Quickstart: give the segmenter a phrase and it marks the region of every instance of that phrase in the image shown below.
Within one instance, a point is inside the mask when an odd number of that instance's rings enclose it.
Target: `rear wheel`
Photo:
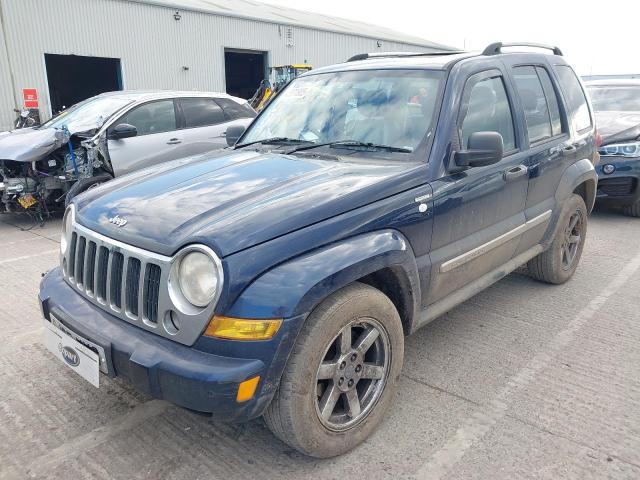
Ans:
[[[317,457],[330,457],[346,452],[365,440],[383,419],[394,392],[403,362],[404,336],[399,316],[392,302],[381,292],[369,286],[356,283],[336,292],[317,307],[308,318],[299,336],[284,373],[276,396],[265,413],[266,424],[281,440],[305,454]]]
[[[548,249],[529,261],[527,265],[529,272],[535,279],[549,283],[560,284],[571,278],[579,263],[586,238],[588,213],[583,198],[574,193],[568,200],[561,218],[559,228],[551,245]]]
[[[640,217],[640,201],[637,201],[636,203],[629,205],[624,206],[623,209],[623,214],[634,217]]]

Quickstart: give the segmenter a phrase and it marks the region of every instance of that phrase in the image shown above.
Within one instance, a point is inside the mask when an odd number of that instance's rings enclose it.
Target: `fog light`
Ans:
[[[249,400],[253,397],[261,376],[256,376],[239,384],[238,390],[236,398],[237,402],[244,402]]]
[[[219,316],[214,316],[211,320],[203,335],[225,339],[251,341],[271,339],[277,332],[282,322],[282,319],[265,319],[261,320],[251,319],[243,319]]]
[[[609,174],[613,173],[615,170],[615,166],[611,164],[605,164],[602,168],[603,172],[608,175]]]

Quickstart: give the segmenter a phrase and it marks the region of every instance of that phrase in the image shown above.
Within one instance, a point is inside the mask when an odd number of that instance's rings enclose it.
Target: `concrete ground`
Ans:
[[[274,438],[260,420],[239,426],[212,423],[206,418],[140,394],[121,381],[103,378],[98,390],[56,361],[41,344],[42,327],[36,296],[40,273],[56,265],[60,220],[48,222],[43,229],[17,217],[0,217],[0,479],[48,478],[99,479],[219,479],[430,478],[436,479],[589,478],[640,478],[640,221],[601,210],[591,217],[587,244],[580,267],[571,282],[561,286],[541,285],[519,272],[511,275],[407,339],[404,371],[396,399],[386,421],[366,443],[342,457],[323,461],[304,457]]]

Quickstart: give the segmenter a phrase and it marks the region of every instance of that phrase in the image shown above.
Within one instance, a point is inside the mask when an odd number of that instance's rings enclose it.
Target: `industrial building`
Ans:
[[[246,98],[252,95],[261,80],[267,76],[270,65],[307,63],[317,67],[340,62],[357,53],[377,51],[432,51],[447,47],[380,27],[359,22],[294,10],[247,0],[0,0],[0,130],[9,128],[16,115],[12,109],[27,107],[37,108],[41,119],[45,120],[58,111],[88,97],[105,91],[125,89],[165,89],[223,91]]]

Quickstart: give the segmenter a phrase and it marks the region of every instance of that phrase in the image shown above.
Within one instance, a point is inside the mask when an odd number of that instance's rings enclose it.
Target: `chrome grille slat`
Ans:
[[[159,266],[149,263],[146,270],[145,275],[144,298],[144,315],[147,320],[154,323],[158,322],[158,313],[157,309],[158,303],[158,297],[161,274],[161,270]]]
[[[68,264],[67,266],[68,270],[68,274],[70,278],[75,278],[75,265],[76,253],[77,233],[73,232],[70,243],[69,248]]]
[[[79,287],[82,287],[84,280],[84,264],[86,249],[86,238],[81,235],[78,239],[76,247],[75,272],[74,276],[77,283]]]
[[[98,268],[96,268],[96,278],[95,282],[96,286],[96,297],[102,302],[106,303],[107,295],[107,288],[108,284],[107,277],[109,259],[110,255],[107,247],[101,246],[99,250],[98,261]]]
[[[127,261],[126,286],[125,289],[125,307],[130,314],[135,318],[137,318],[139,314],[139,302],[140,272],[141,264],[140,260],[134,257],[129,257]]]
[[[96,260],[97,262],[96,253],[96,243],[92,241],[88,242],[85,264],[85,268],[86,268],[84,276],[85,280],[85,290],[87,294],[93,296],[95,293],[95,280]]]
[[[109,288],[109,292],[108,296],[111,307],[117,310],[122,309],[122,290],[124,261],[124,256],[119,252],[113,251],[110,257],[110,267],[108,271]]]

